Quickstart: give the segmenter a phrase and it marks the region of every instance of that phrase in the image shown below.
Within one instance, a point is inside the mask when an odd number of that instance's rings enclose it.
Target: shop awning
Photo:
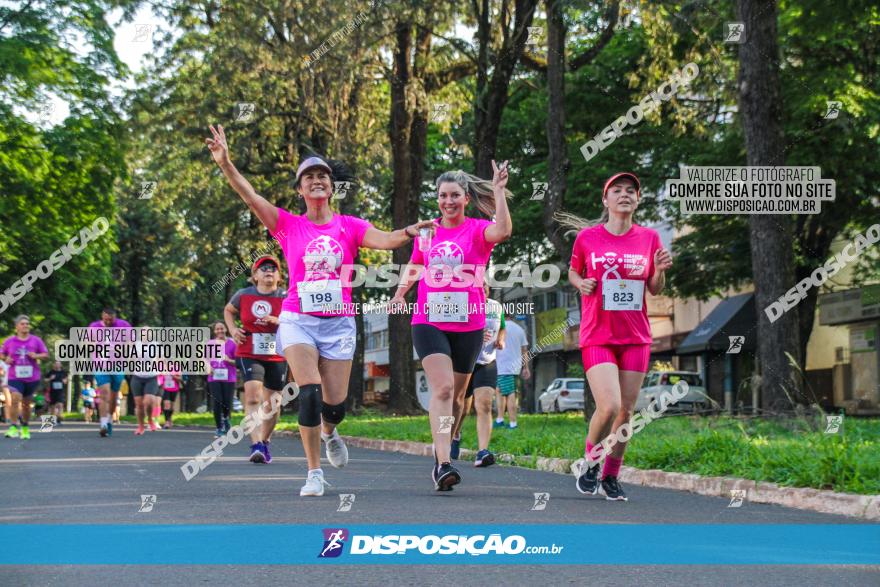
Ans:
[[[741,351],[754,351],[756,347],[756,341],[757,331],[755,327],[757,320],[755,310],[754,293],[747,293],[731,297],[724,300],[692,331],[688,335],[676,350],[677,355],[691,354],[709,351],[715,351],[726,352],[730,346],[730,336],[744,336]]]

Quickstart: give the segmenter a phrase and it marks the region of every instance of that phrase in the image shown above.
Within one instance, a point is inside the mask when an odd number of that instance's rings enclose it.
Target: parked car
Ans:
[[[563,412],[584,409],[584,396],[585,382],[583,379],[571,378],[557,378],[542,392],[538,398],[538,408],[540,412]]]
[[[635,406],[635,412],[648,407],[651,402],[660,397],[663,392],[671,392],[674,385],[683,379],[688,385],[688,394],[675,404],[669,404],[668,412],[694,411],[706,409],[710,403],[699,373],[683,371],[649,371],[646,375]]]

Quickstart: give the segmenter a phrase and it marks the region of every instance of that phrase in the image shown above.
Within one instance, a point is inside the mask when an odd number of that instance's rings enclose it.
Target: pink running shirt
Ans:
[[[14,335],[6,339],[2,346],[3,353],[7,355],[10,363],[8,381],[15,381],[34,382],[41,380],[41,373],[38,361],[27,356],[30,351],[39,354],[48,353],[48,349],[42,339],[30,333],[27,338],[23,340]]]
[[[170,392],[176,392],[180,390],[180,385],[178,381],[174,379],[173,375],[179,375],[179,372],[174,374],[162,374],[158,375],[157,382],[158,386],[165,391]]]
[[[342,267],[352,265],[365,234],[372,224],[365,220],[351,216],[335,214],[330,222],[322,225],[313,224],[305,215],[295,215],[278,207],[278,221],[272,234],[280,243],[288,266],[289,284],[287,297],[282,304],[282,311],[328,316],[351,316],[355,314],[351,301],[351,290],[350,279],[342,279]],[[319,304],[322,297],[331,295],[333,288],[317,286],[312,292],[299,292],[299,283],[321,282],[330,283],[337,282],[341,287],[341,299],[343,307],[338,310],[301,312],[301,301],[313,296],[319,297],[311,303]]]
[[[598,284],[591,296],[582,296],[582,310],[580,330],[580,347],[604,345],[637,344],[650,344],[652,339],[644,292],[641,301],[642,310],[603,310],[603,294],[606,288],[609,295],[618,290],[617,279],[642,281],[647,292],[647,282],[654,274],[653,258],[656,251],[663,247],[656,231],[635,224],[623,235],[615,235],[609,232],[602,223],[582,230],[578,235],[573,248],[570,267],[582,277],[596,279]]]
[[[412,325],[428,324],[449,332],[464,332],[484,329],[485,323],[485,296],[482,285],[486,267],[495,244],[485,240],[485,229],[494,223],[486,220],[467,217],[463,223],[454,228],[444,228],[439,219],[435,219],[436,231],[431,240],[431,247],[426,256],[419,248],[419,241],[415,240],[410,263],[425,265],[425,271],[418,285],[417,305],[413,314]],[[462,301],[466,298],[467,322],[449,322],[429,321],[428,311],[429,294],[448,293]]]
[[[223,359],[215,360],[210,360],[210,366],[214,369],[226,369],[226,378],[216,378],[214,372],[208,375],[208,382],[220,381],[225,382],[236,382],[236,367],[235,363],[229,363],[224,359],[229,358],[235,359],[237,346],[232,338],[226,338],[223,344]],[[217,339],[211,339],[211,343],[218,344],[221,342]]]

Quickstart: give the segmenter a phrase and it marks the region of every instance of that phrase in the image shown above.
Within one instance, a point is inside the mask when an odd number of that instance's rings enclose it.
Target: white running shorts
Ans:
[[[297,344],[308,344],[318,349],[320,356],[332,360],[351,360],[354,355],[356,343],[356,324],[353,316],[342,316],[326,318],[321,318],[306,314],[299,314],[284,310],[279,317],[279,327],[276,333],[276,351],[282,355],[285,348]]]

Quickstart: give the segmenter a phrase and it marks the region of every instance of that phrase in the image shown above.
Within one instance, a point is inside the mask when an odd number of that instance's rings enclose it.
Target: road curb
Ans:
[[[708,496],[730,498],[732,490],[745,490],[744,502],[763,503],[822,513],[841,515],[873,521],[880,521],[880,495],[860,495],[808,488],[786,487],[777,484],[730,477],[710,477],[684,473],[640,469],[624,466],[619,476],[621,481],[636,485],[690,492]],[[419,442],[344,436],[345,442],[351,446],[430,457],[432,453],[432,445]],[[534,465],[537,470],[570,475],[576,460],[557,458],[537,457]],[[497,460],[512,464],[517,460],[512,454],[496,455]],[[476,451],[461,449],[461,460],[475,458]],[[531,457],[519,457],[522,461]]]

